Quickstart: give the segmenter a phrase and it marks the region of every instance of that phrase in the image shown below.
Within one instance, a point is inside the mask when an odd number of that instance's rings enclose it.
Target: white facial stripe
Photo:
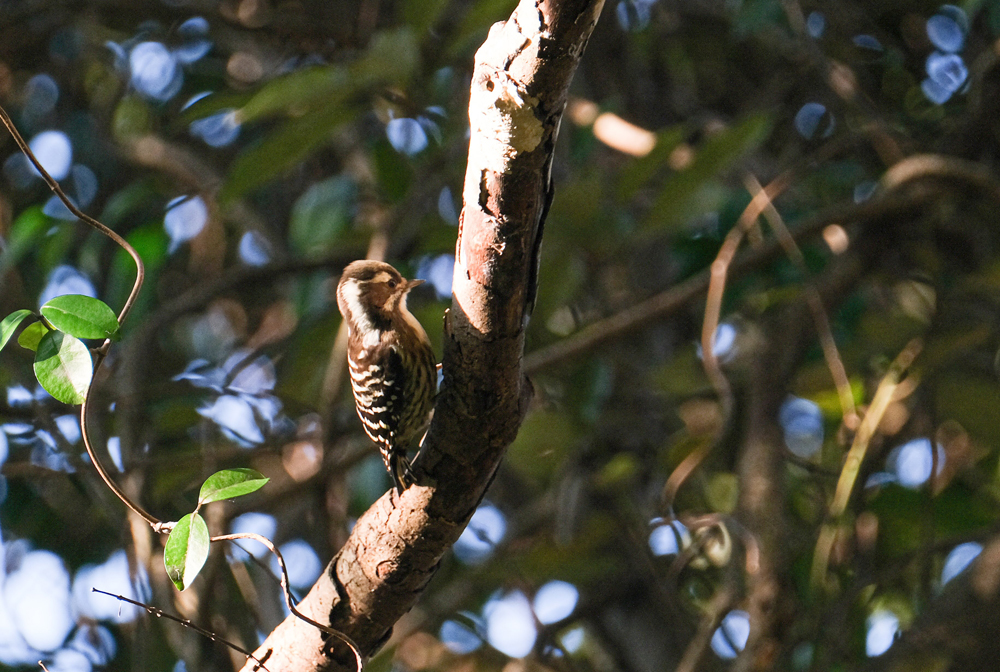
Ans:
[[[360,298],[361,288],[356,280],[352,279],[341,285],[340,292],[348,308],[351,317],[363,335],[375,330],[370,318],[361,303]]]
[[[387,271],[382,271],[377,273],[372,280],[372,282],[377,283],[386,283],[390,281],[392,277]]]

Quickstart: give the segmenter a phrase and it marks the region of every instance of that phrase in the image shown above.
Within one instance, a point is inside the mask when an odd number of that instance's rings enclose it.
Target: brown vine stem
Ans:
[[[703,367],[709,379],[719,396],[722,408],[724,423],[728,423],[731,417],[733,402],[732,390],[727,377],[722,371],[715,352],[715,337],[719,324],[723,297],[729,268],[744,237],[751,227],[775,196],[783,192],[790,185],[794,172],[786,171],[773,180],[754,195],[735,225],[726,236],[716,258],[710,266],[710,278],[706,301],[706,306],[701,337]]]
[[[714,349],[716,333],[719,325],[722,302],[728,272],[744,236],[774,197],[790,186],[794,171],[785,171],[765,187],[756,192],[736,223],[726,236],[715,259],[710,266],[705,310],[701,338],[703,368],[719,399],[724,427],[731,419],[734,402],[732,388],[720,366]],[[718,436],[711,441],[701,446],[687,456],[666,481],[661,499],[667,512],[672,511],[672,504],[680,487],[711,451]]]
[[[136,266],[136,277],[131,291],[118,316],[119,328],[123,324],[136,300],[143,283],[145,274],[143,262],[136,250],[123,238],[113,230],[81,211],[63,191],[56,180],[50,175],[37,159],[28,144],[20,134],[6,110],[0,105],[0,119],[11,135],[20,149],[30,161],[50,188],[72,214],[89,226],[106,236],[129,254]],[[88,403],[91,396],[96,375],[113,342],[107,338],[102,345],[96,349],[91,381],[80,410],[81,433],[85,448],[100,477],[109,488],[128,508],[141,517],[158,533],[166,531],[165,524],[147,512],[140,506],[131,500],[110,476],[98,457],[91,443],[87,418]]]
[[[1000,204],[1000,183],[987,168],[973,162],[948,156],[922,154],[907,157],[894,164],[883,174],[878,195],[859,204],[851,202],[834,205],[807,218],[796,226],[792,234],[794,238],[801,239],[814,235],[829,224],[876,221],[887,216],[902,216],[906,213],[920,210],[939,199],[940,193],[930,190],[902,194],[900,188],[907,184],[926,180],[955,182],[978,190]],[[524,356],[524,371],[529,374],[568,361],[620,336],[680,310],[706,291],[710,283],[710,273],[706,270],[648,299],[605,318],[587,325],[568,337]],[[744,272],[772,259],[782,251],[779,241],[769,239],[760,250],[753,250],[732,264],[729,272]],[[836,144],[829,152],[811,158],[804,166],[812,165],[842,147]]]
[[[855,430],[859,421],[848,376],[831,330],[830,321],[818,290],[812,280],[803,255],[780,214],[769,198],[762,213],[788,257],[806,280],[806,300],[811,313],[825,359],[836,389],[841,406],[843,422],[848,429]],[[743,182],[754,198],[764,190],[754,175],[748,174]]]
[[[211,537],[210,541],[234,541],[240,539],[247,539],[254,540],[264,545],[277,559],[281,573],[281,586],[287,607],[293,615],[323,632],[337,638],[350,648],[355,657],[358,672],[362,671],[364,667],[364,660],[359,647],[348,635],[331,627],[321,624],[298,611],[290,593],[287,569],[281,553],[270,540],[256,533],[235,533]]]

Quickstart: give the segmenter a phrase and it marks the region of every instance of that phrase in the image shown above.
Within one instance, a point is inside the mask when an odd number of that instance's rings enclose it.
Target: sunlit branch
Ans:
[[[914,338],[897,356],[880,382],[873,398],[859,426],[845,461],[828,514],[828,522],[822,526],[814,554],[811,575],[811,584],[816,591],[824,587],[831,552],[841,525],[840,519],[846,510],[869,445],[885,412],[892,400],[902,376],[922,349],[922,341]]]
[[[213,536],[210,541],[232,541],[240,539],[247,539],[254,540],[264,545],[276,557],[281,573],[280,583],[287,607],[292,614],[303,621],[315,627],[323,632],[340,640],[350,648],[355,657],[358,672],[363,669],[365,662],[359,647],[348,635],[334,628],[319,623],[300,612],[297,608],[290,592],[287,569],[282,555],[273,542],[260,534],[248,532]]]

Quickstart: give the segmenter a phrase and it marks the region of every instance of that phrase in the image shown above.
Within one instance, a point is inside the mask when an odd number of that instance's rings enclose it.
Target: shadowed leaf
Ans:
[[[14,333],[24,320],[32,314],[31,310],[22,309],[12,313],[3,319],[0,323],[0,350],[7,344]]]
[[[178,590],[184,590],[190,586],[204,565],[209,551],[209,533],[204,519],[195,512],[184,516],[175,526],[168,537],[164,550],[164,565],[168,576]]]

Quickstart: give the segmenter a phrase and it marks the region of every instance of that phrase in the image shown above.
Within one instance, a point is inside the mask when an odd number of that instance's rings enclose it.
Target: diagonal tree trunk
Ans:
[[[471,140],[456,254],[452,306],[446,318],[442,385],[432,424],[414,469],[419,482],[397,498],[390,490],[359,519],[350,537],[298,608],[306,615],[349,636],[367,657],[374,653],[387,638],[395,622],[412,607],[432,577],[442,556],[458,538],[485,492],[506,449],[516,435],[531,395],[531,386],[522,373],[523,333],[533,302],[542,228],[551,193],[549,168],[569,85],[601,10],[604,0],[523,0],[506,22],[495,24],[477,54],[470,101]],[[354,657],[346,646],[292,615],[276,628],[254,654],[269,671],[355,669]],[[258,664],[251,658],[244,669],[253,670]]]

